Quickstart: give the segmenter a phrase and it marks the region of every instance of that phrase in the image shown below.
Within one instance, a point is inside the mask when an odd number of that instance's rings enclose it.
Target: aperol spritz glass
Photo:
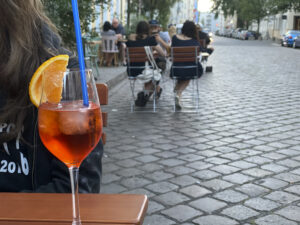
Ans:
[[[39,133],[42,141],[46,148],[69,168],[71,182],[73,209],[73,221],[72,225],[81,225],[79,212],[78,191],[78,175],[80,164],[95,147],[98,143],[102,134],[102,121],[100,105],[94,80],[91,70],[86,70],[85,75],[87,83],[88,96],[89,100],[89,106],[84,106],[83,101],[80,74],[80,70],[69,70],[64,73],[63,80],[62,97],[59,103],[51,103],[44,100],[43,99],[48,99],[42,95],[42,101],[39,107],[38,111],[38,121]]]

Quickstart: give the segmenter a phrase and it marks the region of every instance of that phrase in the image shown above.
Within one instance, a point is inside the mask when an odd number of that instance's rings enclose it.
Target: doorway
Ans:
[[[300,16],[295,16],[294,19],[294,30],[300,30]]]

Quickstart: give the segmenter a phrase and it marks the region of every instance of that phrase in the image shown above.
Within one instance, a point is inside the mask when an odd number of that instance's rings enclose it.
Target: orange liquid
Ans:
[[[59,107],[55,104],[48,103],[44,103],[39,106],[39,115],[38,119],[39,129],[39,133],[42,141],[46,148],[55,156],[69,167],[79,167],[84,158],[93,150],[99,141],[102,134],[102,120],[100,106],[90,102],[89,107],[84,107],[81,100],[70,103],[62,103]]]

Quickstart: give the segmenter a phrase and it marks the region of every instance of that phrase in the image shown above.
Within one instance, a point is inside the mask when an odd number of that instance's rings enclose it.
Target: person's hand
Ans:
[[[116,35],[118,39],[118,40],[122,40],[122,35],[120,34],[116,34]]]
[[[157,42],[161,43],[163,41],[159,34],[155,34],[154,36]]]
[[[135,41],[136,40],[136,36],[138,35],[135,34],[130,34],[128,38],[130,39],[128,40]]]

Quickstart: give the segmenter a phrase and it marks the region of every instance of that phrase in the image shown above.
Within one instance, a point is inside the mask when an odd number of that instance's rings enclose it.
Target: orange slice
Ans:
[[[41,102],[48,102],[54,103],[58,103],[61,99],[63,83],[63,78],[65,70],[66,71],[69,59],[69,55],[60,55],[53,57],[46,61],[37,69],[32,78],[29,85],[29,93],[30,99],[37,108]],[[42,101],[41,101],[42,91],[43,89],[43,97]]]

